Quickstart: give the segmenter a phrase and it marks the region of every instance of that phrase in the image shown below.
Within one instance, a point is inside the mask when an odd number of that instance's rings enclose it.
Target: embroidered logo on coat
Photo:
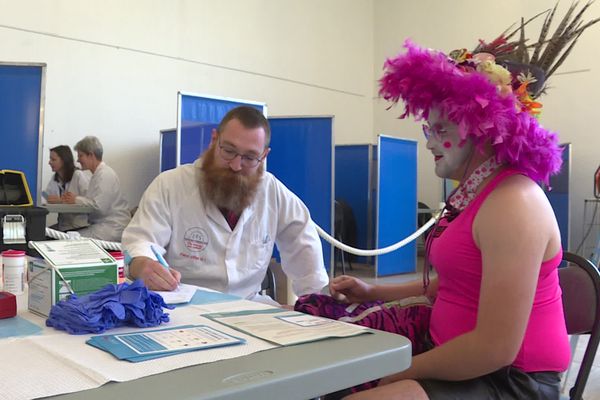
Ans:
[[[201,228],[195,227],[187,230],[184,235],[184,244],[187,249],[192,252],[200,252],[204,250],[207,246],[209,242],[208,235],[206,231]]]

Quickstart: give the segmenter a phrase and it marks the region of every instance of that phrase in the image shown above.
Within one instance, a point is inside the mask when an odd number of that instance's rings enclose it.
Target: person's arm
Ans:
[[[143,256],[139,256],[132,259],[129,268],[129,276],[133,279],[142,279],[147,287],[152,290],[170,291],[176,289],[181,278],[181,274],[177,271],[171,268],[167,269],[157,261],[148,257]]]
[[[47,200],[48,203],[51,204],[57,204],[62,202],[61,197],[57,195],[48,195]]]
[[[477,321],[475,329],[429,351],[414,357],[411,367],[402,373],[383,379],[381,385],[404,379],[429,378],[454,381],[474,378],[494,371],[513,362],[521,346],[530,315],[542,261],[556,255],[560,248],[560,238],[553,212],[544,194],[536,184],[522,176],[514,176],[503,183],[487,198],[475,219],[473,230],[474,238],[482,253],[483,268]]]
[[[437,292],[437,277],[432,278],[427,288],[425,290],[422,279],[408,282],[402,284],[384,285],[373,285],[351,276],[342,275],[333,279],[330,283],[330,292],[333,297],[339,301],[351,303],[356,303],[381,300],[386,301],[400,300],[405,298],[424,295],[432,298]]]
[[[88,186],[89,188],[90,177],[83,171],[79,170],[75,170],[74,174],[73,176],[76,181],[74,186],[75,186],[74,192],[79,195],[84,196],[87,194]]]
[[[74,196],[74,203],[89,206],[101,214],[105,215],[110,213],[114,201],[120,191],[120,183],[116,174],[112,170],[105,167],[101,170],[98,170],[91,179],[86,195],[75,195],[69,192],[68,194]],[[63,201],[71,201],[71,199],[65,197],[66,193],[63,197]]]
[[[89,184],[89,179],[83,172],[79,170],[75,170],[71,180],[68,185],[68,189],[67,190],[60,199],[60,203],[61,202],[68,204],[75,204],[77,200],[77,196],[85,197]]]
[[[163,185],[161,175],[152,182],[143,195],[137,211],[129,224],[125,229],[122,236],[122,246],[132,258],[129,268],[129,276],[133,279],[142,279],[149,288],[155,290],[172,290],[176,288],[181,277],[180,273],[172,268],[168,270],[155,260],[151,246],[156,246],[164,250],[170,241],[172,230],[172,221],[171,214],[168,204],[168,189]]]
[[[45,191],[47,195],[46,199],[47,203],[52,204],[62,203],[61,202],[61,198],[59,194],[58,186],[55,180],[54,181],[54,176],[53,174],[47,186]]]
[[[282,269],[291,281],[293,290],[296,295],[320,292],[328,283],[328,276],[324,266],[322,244],[308,210],[301,200],[278,181],[274,181],[275,185],[273,196],[269,199],[274,203],[270,206],[275,207],[277,222],[277,232],[275,240],[281,256]]]

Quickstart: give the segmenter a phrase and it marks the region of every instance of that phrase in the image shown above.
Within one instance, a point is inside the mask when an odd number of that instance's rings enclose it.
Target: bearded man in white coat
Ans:
[[[254,108],[243,106],[230,110],[213,133],[209,149],[196,161],[162,173],[148,187],[131,222],[123,233],[122,245],[133,259],[128,270],[130,277],[143,279],[148,287],[155,290],[173,290],[181,282],[210,288],[249,299],[270,302],[258,294],[276,243],[279,250],[283,270],[291,281],[293,290],[296,295],[321,291],[329,282],[324,266],[321,243],[307,208],[300,199],[264,168],[264,162],[269,152],[270,130],[268,122],[261,112]],[[164,255],[171,268],[165,269],[155,258],[152,246]]]

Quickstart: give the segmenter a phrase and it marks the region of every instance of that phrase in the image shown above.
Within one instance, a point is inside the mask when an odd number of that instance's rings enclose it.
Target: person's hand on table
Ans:
[[[47,198],[47,202],[50,204],[54,204],[61,203],[61,197],[57,195],[48,195]]]
[[[181,279],[181,273],[171,268],[168,269],[155,260],[148,257],[135,257],[132,261],[129,268],[129,274],[132,279],[142,279],[147,287],[151,290],[168,291],[175,290],[177,287]]]
[[[372,295],[373,285],[367,283],[357,278],[345,275],[343,275],[333,279],[330,283],[329,288],[330,288],[330,292],[333,298],[341,302],[352,303],[358,303],[372,300]]]
[[[62,195],[62,202],[68,204],[75,204],[76,195],[74,193],[70,192],[67,192]]]

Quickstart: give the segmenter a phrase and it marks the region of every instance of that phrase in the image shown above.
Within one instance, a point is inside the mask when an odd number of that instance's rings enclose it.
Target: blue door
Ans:
[[[22,65],[0,64],[0,136],[2,143],[0,147],[0,169],[10,169],[24,172],[34,202],[38,202],[38,188],[42,184],[38,182],[41,172],[41,139],[43,130],[41,108],[43,74],[45,65]]]

